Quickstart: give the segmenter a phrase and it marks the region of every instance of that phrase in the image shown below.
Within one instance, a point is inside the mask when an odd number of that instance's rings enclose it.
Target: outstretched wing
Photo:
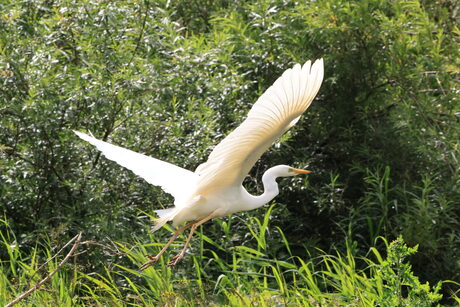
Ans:
[[[298,64],[291,69],[286,70],[276,81],[255,103],[244,122],[215,147],[206,162],[198,167],[195,172],[199,175],[197,193],[205,195],[214,190],[234,185],[240,185],[249,171],[264,152],[285,132],[296,123],[303,112],[307,109],[319,90],[324,75],[323,60],[319,58],[312,66],[310,61],[306,62],[302,67]]]
[[[156,186],[160,186],[164,191],[174,196],[176,200],[176,203],[184,197],[189,196],[196,186],[198,176],[192,172],[169,163],[108,143],[97,139],[81,132],[74,131],[79,137],[95,146],[109,159],[130,170],[150,183]]]

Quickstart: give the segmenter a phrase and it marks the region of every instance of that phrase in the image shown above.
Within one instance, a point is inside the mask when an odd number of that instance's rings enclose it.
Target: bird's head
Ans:
[[[279,165],[272,168],[274,173],[276,176],[277,177],[287,177],[294,176],[302,174],[307,174],[312,172],[308,170],[294,168],[286,165]]]

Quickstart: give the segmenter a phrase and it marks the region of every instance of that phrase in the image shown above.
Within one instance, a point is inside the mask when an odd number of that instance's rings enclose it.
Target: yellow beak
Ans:
[[[307,174],[312,172],[308,170],[298,169],[293,168],[292,171],[293,172],[297,174]]]

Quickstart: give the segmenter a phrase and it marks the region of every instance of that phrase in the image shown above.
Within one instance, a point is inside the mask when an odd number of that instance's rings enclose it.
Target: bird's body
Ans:
[[[157,220],[154,229],[155,230],[162,226],[164,222],[168,221],[172,216],[173,225],[175,226],[188,221],[200,220],[215,212],[215,217],[223,217],[238,212],[253,210],[267,203],[275,197],[279,192],[275,179],[279,177],[279,172],[288,169],[293,169],[288,166],[280,165],[272,168],[264,174],[263,181],[265,191],[262,195],[256,196],[251,195],[241,184],[223,188],[219,190],[215,190],[207,196],[199,194],[192,194],[190,198],[182,205],[178,205],[173,208],[155,211],[160,215],[160,219]]]
[[[174,216],[172,219],[174,227],[183,223],[183,222],[200,220],[208,216],[215,211],[215,217],[222,217],[243,210],[239,210],[238,205],[241,205],[245,203],[249,200],[250,194],[242,187],[235,187],[221,190],[214,193],[207,197],[199,195],[192,198],[182,207],[177,207],[165,210],[171,210],[163,217],[165,218],[164,223],[171,218],[168,216]],[[161,218],[157,220],[154,230],[162,224],[162,223]]]
[[[282,76],[261,96],[251,109],[245,121],[214,148],[206,162],[202,164],[193,172],[163,161],[134,152],[105,142],[80,132],[74,132],[80,137],[98,148],[108,158],[129,169],[150,183],[161,187],[175,198],[174,207],[155,211],[160,216],[155,222],[154,231],[162,227],[166,222],[171,221],[176,226],[184,222],[193,222],[177,230],[173,237],[157,256],[147,262],[144,268],[155,262],[171,243],[185,228],[192,227],[191,232],[183,250],[170,264],[175,265],[183,256],[187,245],[195,228],[210,219],[257,208],[272,200],[279,193],[276,178],[291,176],[310,172],[283,165],[275,166],[266,171],[262,178],[264,193],[256,197],[248,193],[242,184],[245,177],[258,159],[279,137],[297,122],[301,115],[308,107],[319,90],[323,76],[323,60],[317,60],[312,66],[309,60],[302,67],[298,64],[284,72]]]

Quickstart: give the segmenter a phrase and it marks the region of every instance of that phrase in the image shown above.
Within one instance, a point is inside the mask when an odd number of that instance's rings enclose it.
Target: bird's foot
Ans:
[[[176,263],[179,263],[182,258],[183,258],[184,254],[180,253],[178,254],[172,258],[168,264],[168,266],[174,266],[178,264]]]
[[[150,260],[146,262],[141,266],[140,267],[139,269],[142,271],[144,270],[158,261],[159,257],[158,256],[154,256],[148,255],[147,256]]]

